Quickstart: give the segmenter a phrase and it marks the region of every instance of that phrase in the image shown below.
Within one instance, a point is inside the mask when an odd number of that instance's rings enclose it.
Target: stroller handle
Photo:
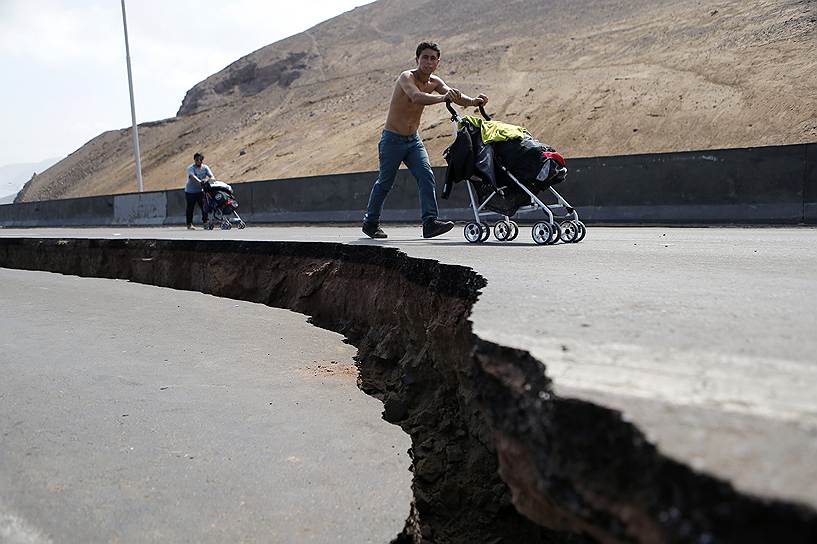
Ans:
[[[448,110],[452,114],[451,120],[456,123],[459,119],[459,115],[455,109],[451,105],[451,101],[446,99],[445,103]],[[479,104],[479,109],[480,113],[484,119],[489,121],[491,120],[491,116],[487,114],[482,104]]]

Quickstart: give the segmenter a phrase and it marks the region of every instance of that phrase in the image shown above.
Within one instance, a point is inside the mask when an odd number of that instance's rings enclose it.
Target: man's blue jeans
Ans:
[[[379,145],[379,176],[372,189],[369,199],[366,213],[364,217],[364,222],[378,223],[386,197],[393,185],[397,171],[401,163],[405,163],[417,181],[423,223],[435,219],[438,215],[438,210],[435,191],[436,183],[426,150],[417,132],[409,136],[404,136],[388,130],[383,130]]]

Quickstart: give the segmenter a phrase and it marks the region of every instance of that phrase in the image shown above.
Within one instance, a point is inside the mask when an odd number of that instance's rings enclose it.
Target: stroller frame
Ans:
[[[532,228],[531,235],[534,242],[540,245],[550,245],[561,241],[565,243],[576,243],[585,238],[587,228],[580,220],[577,212],[550,184],[547,188],[556,200],[556,204],[547,204],[515,176],[504,165],[494,162],[508,177],[515,184],[531,198],[530,204],[517,208],[513,216],[543,210],[548,220],[535,223]],[[495,188],[480,204],[479,194],[473,184],[473,179],[466,179],[466,184],[475,222],[469,222],[464,229],[464,238],[471,243],[483,243],[490,237],[491,228],[487,221],[483,223],[480,218],[499,215],[502,219],[493,225],[494,237],[500,241],[511,241],[517,237],[519,230],[518,224],[512,220],[512,216],[489,210],[483,211],[494,197],[502,195],[507,186]],[[450,100],[445,102],[450,114],[455,133],[460,119],[459,115],[451,106]],[[479,110],[485,120],[492,119],[480,104]],[[555,216],[553,212],[562,209],[567,212],[563,215]]]
[[[215,194],[204,190],[205,206],[209,213],[209,217],[204,226],[204,230],[213,230],[217,225],[222,230],[228,230],[232,228],[234,224],[240,229],[244,229],[247,225],[232,206],[228,214],[216,204]],[[229,184],[225,184],[229,189],[227,191],[217,186],[216,191],[222,191],[229,194],[233,198],[232,190]],[[213,183],[225,183],[216,181]]]
[[[225,214],[220,208],[213,206],[210,210],[208,221],[204,226],[204,230],[213,230],[218,225],[221,230],[230,230],[234,223],[239,230],[246,228],[246,224],[233,208],[230,214]]]

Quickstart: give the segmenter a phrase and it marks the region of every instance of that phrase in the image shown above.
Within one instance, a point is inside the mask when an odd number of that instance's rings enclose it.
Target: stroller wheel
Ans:
[[[546,222],[540,222],[535,224],[532,228],[532,237],[534,242],[540,245],[544,245],[549,243],[553,233],[551,226]]]
[[[237,225],[238,229],[243,229],[246,227],[246,223],[244,221],[240,221]]]
[[[562,230],[559,224],[555,222],[549,225],[551,229],[551,236],[547,244],[552,245],[558,243],[561,238],[562,234]]]
[[[504,241],[508,240],[513,231],[513,230],[509,222],[505,221],[499,221],[494,225],[493,232],[496,239],[500,241]]]
[[[484,223],[480,223],[480,226],[482,230],[482,237],[480,241],[483,242],[487,241],[490,237],[491,231],[490,226]]]
[[[223,230],[227,230],[231,229],[232,225],[228,222],[222,222],[220,227],[222,231]]]
[[[511,228],[511,233],[509,237],[508,236],[507,241],[511,241],[513,240],[518,236],[519,232],[519,227],[517,223],[513,221],[510,222]]]
[[[586,234],[586,226],[580,221],[573,221],[577,224],[578,228],[578,234],[575,240],[574,239],[574,243],[577,243],[583,240]]]
[[[464,236],[466,240],[470,243],[478,243],[483,241],[482,237],[483,235],[482,225],[474,222],[469,222],[464,228]]]
[[[561,228],[561,240],[566,243],[571,243],[575,241],[578,236],[578,226],[572,221],[563,221],[560,226]]]

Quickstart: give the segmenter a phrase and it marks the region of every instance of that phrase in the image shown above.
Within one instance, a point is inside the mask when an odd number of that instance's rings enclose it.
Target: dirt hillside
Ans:
[[[218,178],[233,182],[377,169],[377,141],[395,78],[401,70],[414,66],[414,46],[423,39],[437,40],[443,48],[439,76],[467,94],[488,93],[494,118],[522,126],[569,157],[810,142],[817,138],[817,0],[504,0],[379,0],[251,53],[190,89],[174,118],[139,125],[145,191],[184,186],[184,171],[194,151],[202,150]],[[134,187],[130,128],[103,133],[30,182],[17,199],[26,201],[128,192]],[[450,143],[451,127],[442,105],[427,108],[420,130],[434,164],[445,164],[440,153]]]

